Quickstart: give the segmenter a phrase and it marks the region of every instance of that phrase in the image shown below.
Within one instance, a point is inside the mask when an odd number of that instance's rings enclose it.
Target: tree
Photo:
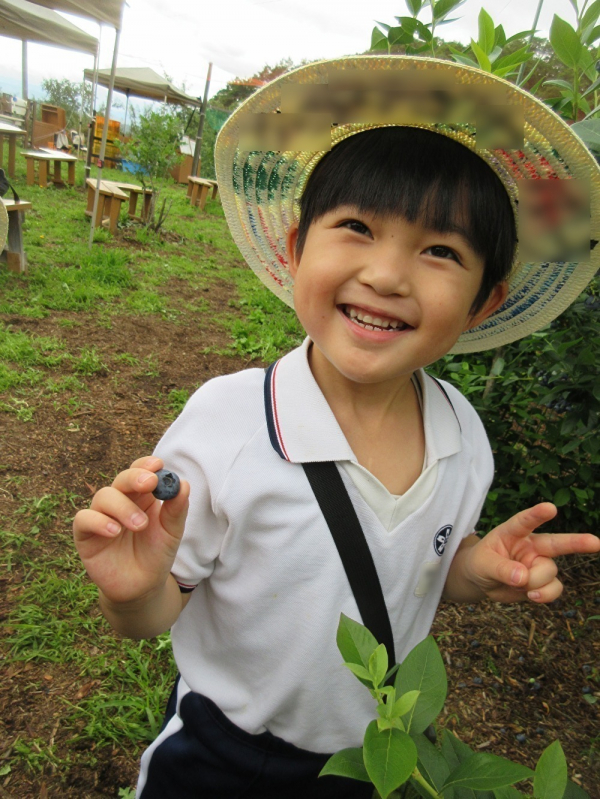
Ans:
[[[161,183],[167,178],[169,172],[181,159],[179,148],[182,132],[182,121],[170,106],[164,105],[158,111],[149,107],[137,118],[132,129],[132,138],[128,143],[121,145],[124,156],[140,167],[140,177],[143,186],[152,189],[152,199],[146,225],[156,231],[163,225],[172,204],[167,207],[164,199],[159,212],[156,212]]]
[[[49,78],[42,81],[42,88],[44,92],[46,101],[50,104],[63,108],[66,113],[66,122],[67,128],[78,128],[81,110],[82,94],[82,84],[76,83],[66,79],[61,80]],[[83,89],[84,109],[89,109],[92,95],[92,91],[91,84],[84,82]]]

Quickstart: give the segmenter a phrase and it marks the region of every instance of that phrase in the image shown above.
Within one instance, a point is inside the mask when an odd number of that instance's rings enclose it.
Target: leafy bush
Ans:
[[[443,708],[447,692],[447,679],[442,657],[433,637],[429,636],[412,650],[401,664],[388,670],[388,652],[364,626],[341,614],[336,640],[345,664],[367,688],[377,703],[377,717],[368,724],[362,747],[344,749],[334,754],[325,765],[320,776],[337,775],[373,783],[376,789],[372,799],[400,798],[397,788],[404,785],[402,799],[458,799],[477,796],[483,799],[518,799],[529,796],[511,787],[516,783],[531,779],[535,799],[583,799],[588,796],[580,787],[568,780],[566,758],[558,740],[550,744],[543,752],[534,770],[489,753],[476,752],[446,729],[438,746],[424,733]]]
[[[447,356],[436,364],[430,371],[454,384],[468,397],[482,418],[495,455],[496,479],[483,511],[482,528],[490,529],[514,514],[515,510],[542,501],[553,501],[561,510],[556,520],[546,525],[544,529],[570,531],[597,531],[600,521],[600,508],[594,498],[600,491],[600,442],[597,431],[600,409],[600,378],[597,364],[600,341],[600,306],[599,289],[597,279],[563,315],[542,331],[493,352],[469,355]]]

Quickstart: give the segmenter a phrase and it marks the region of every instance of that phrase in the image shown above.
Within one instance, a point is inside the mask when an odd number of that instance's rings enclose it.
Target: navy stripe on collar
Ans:
[[[271,444],[279,456],[283,459],[290,461],[284,447],[277,415],[277,407],[275,395],[274,384],[276,372],[279,361],[276,361],[266,369],[264,385],[264,396],[265,412],[267,427]]]

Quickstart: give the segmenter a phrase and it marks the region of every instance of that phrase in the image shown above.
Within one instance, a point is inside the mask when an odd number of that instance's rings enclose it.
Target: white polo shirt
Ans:
[[[197,391],[158,445],[155,453],[191,485],[190,510],[173,572],[183,590],[194,590],[172,631],[173,650],[182,677],[179,698],[190,689],[210,697],[234,723],[252,734],[267,730],[302,748],[323,753],[361,744],[365,728],[374,715],[374,703],[368,692],[344,666],[335,642],[340,613],[361,620],[336,547],[301,464],[312,460],[356,464],[356,458],[308,367],[308,341],[276,363],[266,380],[264,370],[254,369],[210,380]],[[361,523],[378,572],[393,629],[397,656],[400,660],[428,634],[452,559],[463,537],[473,532],[493,474],[492,454],[482,424],[467,400],[454,388],[420,372],[428,466],[420,479],[436,479],[425,499],[388,530],[343,467],[340,472]]]

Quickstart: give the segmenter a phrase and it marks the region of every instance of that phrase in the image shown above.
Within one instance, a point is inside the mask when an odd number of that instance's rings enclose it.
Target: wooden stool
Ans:
[[[117,224],[121,208],[122,201],[127,200],[127,195],[123,192],[114,184],[108,181],[101,181],[100,188],[98,206],[95,220],[93,220],[93,224],[94,228],[102,225],[107,226],[113,235],[117,232]],[[96,186],[96,179],[87,178],[86,185],[88,190],[87,195],[87,202],[86,215],[93,216],[93,210]]]
[[[213,180],[207,179],[210,184],[211,184],[213,188],[212,192],[211,199],[215,200],[218,194],[218,184],[216,180]]]
[[[190,199],[191,206],[199,206],[202,211],[205,207],[209,189],[213,189],[214,192],[213,182],[199,177],[189,176],[188,179],[188,188],[187,195]]]
[[[9,224],[7,241],[5,249],[0,255],[0,261],[6,263],[9,270],[19,273],[27,273],[27,264],[23,246],[22,225],[24,218],[24,212],[32,209],[32,205],[30,202],[22,201],[16,204],[14,200],[2,200],[8,213]]]
[[[35,165],[38,164],[38,185],[42,188],[46,188],[48,183],[48,177],[50,177],[55,185],[60,186],[64,185],[61,172],[61,163],[67,163],[68,167],[68,183],[71,187],[75,185],[75,165],[77,161],[77,157],[57,151],[40,150],[34,151],[21,152],[27,161],[27,185],[35,185]],[[48,165],[53,164],[53,170],[49,175]]]
[[[129,205],[128,214],[130,218],[144,222],[148,219],[152,197],[152,190],[135,184],[128,183],[117,181],[106,181],[129,195]],[[142,200],[141,217],[136,215],[138,196],[142,195]]]

